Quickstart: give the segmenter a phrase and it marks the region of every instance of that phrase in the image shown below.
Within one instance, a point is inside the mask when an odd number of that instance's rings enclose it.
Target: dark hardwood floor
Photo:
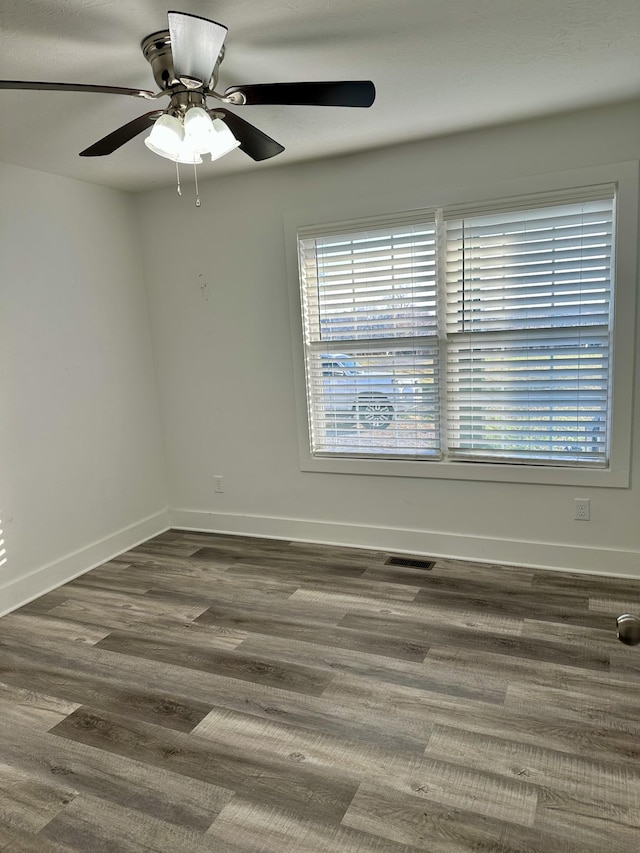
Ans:
[[[623,647],[616,639],[615,616],[627,610],[640,614],[640,581],[438,560],[431,571],[385,565],[386,553],[249,538],[169,531],[0,619],[0,851],[221,853],[366,853],[459,853],[629,853],[640,848],[640,648]]]

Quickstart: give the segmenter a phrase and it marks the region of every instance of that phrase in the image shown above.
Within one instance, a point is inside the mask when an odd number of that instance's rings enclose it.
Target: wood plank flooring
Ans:
[[[615,617],[624,609],[640,614],[640,582],[437,559],[432,570],[387,566],[382,552],[170,530],[0,620],[0,851],[107,853],[201,853],[411,853],[627,853],[640,847],[640,648],[623,647],[615,637]]]

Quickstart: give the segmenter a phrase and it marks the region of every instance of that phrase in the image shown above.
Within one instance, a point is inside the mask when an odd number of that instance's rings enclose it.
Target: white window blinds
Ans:
[[[609,442],[614,196],[614,187],[595,187],[566,196],[536,197],[440,212],[423,211],[362,222],[300,230],[298,240],[311,449],[315,455],[328,455],[606,466]]]
[[[447,222],[446,282],[448,413],[449,452],[453,458],[498,459],[551,462],[555,464],[605,464],[607,460],[609,396],[609,347],[612,279],[613,191],[606,198],[458,219]]]
[[[366,340],[437,335],[436,302],[435,223],[432,216],[430,222],[405,222],[392,223],[383,228],[375,228],[338,235],[300,237],[300,264],[309,341]]]
[[[434,216],[399,216],[381,226],[376,223],[358,224],[345,232],[324,234],[313,229],[299,234],[299,255],[306,353],[306,376],[312,452],[325,455],[335,453],[354,456],[424,457],[439,454],[439,366],[435,232]]]

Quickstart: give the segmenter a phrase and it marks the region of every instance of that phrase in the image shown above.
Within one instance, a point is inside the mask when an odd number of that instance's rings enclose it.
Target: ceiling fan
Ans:
[[[375,98],[375,87],[371,81],[347,81],[274,83],[231,86],[222,94],[215,92],[220,64],[224,57],[224,42],[228,28],[211,20],[187,13],[168,11],[168,29],[152,33],[142,40],[141,47],[144,56],[151,66],[158,92],[129,88],[87,84],[23,81],[0,81],[0,89],[58,90],[116,94],[155,100],[168,95],[170,104],[164,109],[156,109],[134,119],[79,153],[82,157],[106,156],[149,128],[151,132],[145,143],[154,152],[177,162],[202,163],[201,154],[210,153],[213,160],[237,147],[257,162],[284,152],[283,146],[224,106],[265,105],[296,105],[370,107]],[[207,106],[208,97],[218,102],[212,109]]]

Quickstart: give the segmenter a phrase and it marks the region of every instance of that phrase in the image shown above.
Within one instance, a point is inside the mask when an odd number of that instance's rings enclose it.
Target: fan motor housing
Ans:
[[[141,43],[141,48],[144,56],[151,66],[154,78],[159,88],[165,90],[177,82],[174,71],[169,30],[162,30],[153,33],[144,38]]]
[[[141,41],[141,48],[144,56],[151,66],[154,78],[159,88],[164,91],[176,85],[180,85],[180,81],[176,77],[174,67],[169,30],[161,30],[150,34]],[[224,57],[224,45],[217,60],[211,81],[203,81],[205,90],[211,90],[215,87],[219,65]]]

